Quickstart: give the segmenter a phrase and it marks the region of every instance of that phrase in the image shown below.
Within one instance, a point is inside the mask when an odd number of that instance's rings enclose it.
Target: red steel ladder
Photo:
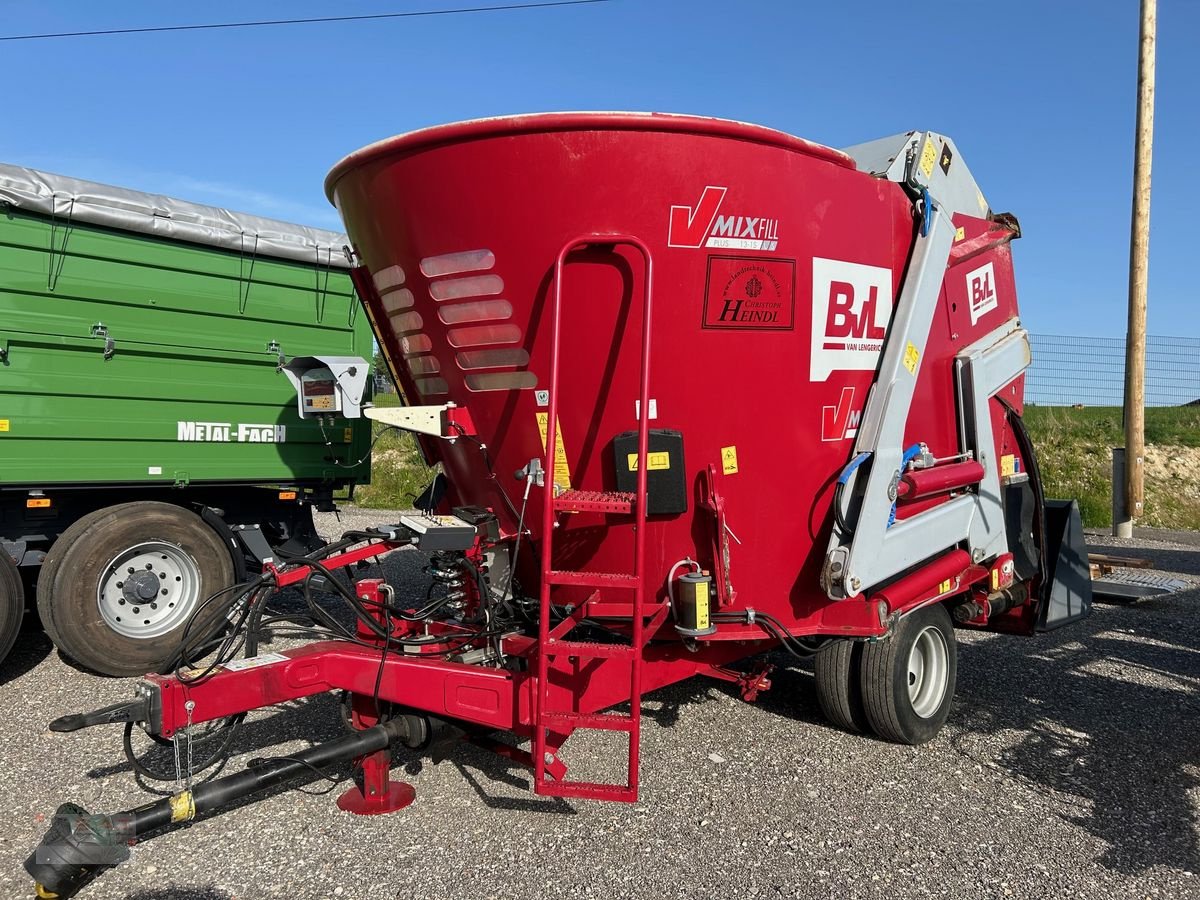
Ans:
[[[643,645],[668,613],[665,605],[646,612],[644,563],[647,485],[646,464],[649,428],[649,366],[651,342],[652,266],[649,248],[636,236],[613,234],[588,234],[566,243],[556,258],[550,307],[552,351],[544,468],[546,479],[552,483],[559,437],[558,420],[563,269],[569,253],[589,247],[626,245],[636,248],[644,258],[644,280],[638,424],[638,460],[636,493],[566,490],[556,496],[553,484],[549,484],[543,508],[540,603],[534,739],[535,794],[633,802],[637,799]],[[598,512],[631,517],[634,529],[633,568],[628,574],[553,569],[553,548],[557,516],[570,512]],[[551,658],[566,656],[584,660],[628,660],[630,676],[630,713],[588,713],[552,708],[549,675]],[[628,776],[625,784],[547,779],[555,759],[547,738],[549,732],[560,736],[559,744],[578,728],[628,733]],[[570,632],[586,616],[589,606],[603,591],[632,593],[630,643],[600,643],[567,639]],[[552,594],[557,586],[593,587],[594,593],[565,619],[551,627]],[[653,616],[648,626],[644,619],[647,614]]]

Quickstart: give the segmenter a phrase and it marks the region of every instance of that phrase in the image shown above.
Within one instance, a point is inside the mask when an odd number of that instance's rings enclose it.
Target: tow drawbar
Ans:
[[[199,785],[148,805],[112,815],[93,815],[75,804],[61,804],[47,833],[23,866],[35,881],[38,898],[71,898],[99,875],[129,858],[129,847],[144,835],[161,828],[186,822],[250,794],[324,767],[363,757],[362,766],[356,773],[356,786],[345,793],[339,801],[341,808],[365,814],[390,812],[407,806],[416,795],[410,784],[388,781],[391,743],[408,740],[411,720],[404,716],[294,754],[250,764],[247,770]]]

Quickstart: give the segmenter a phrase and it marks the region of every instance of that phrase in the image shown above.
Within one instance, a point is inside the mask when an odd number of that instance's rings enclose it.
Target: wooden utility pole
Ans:
[[[1156,0],[1141,0],[1140,37],[1133,197],[1132,202],[1129,287],[1124,399],[1125,452],[1124,485],[1114,485],[1114,490],[1123,489],[1126,503],[1124,522],[1114,521],[1114,531],[1124,536],[1132,536],[1132,520],[1142,516],[1144,496],[1144,407],[1147,294],[1149,252],[1149,223],[1155,79]]]

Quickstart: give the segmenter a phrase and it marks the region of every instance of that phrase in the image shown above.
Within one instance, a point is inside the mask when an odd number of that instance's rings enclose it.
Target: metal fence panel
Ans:
[[[1125,343],[1124,338],[1087,338],[1072,336],[1032,334],[1032,364],[1027,373],[1025,395],[1027,403],[1048,406],[1123,406]],[[1180,406],[1200,402],[1200,338],[1147,336],[1145,406]]]

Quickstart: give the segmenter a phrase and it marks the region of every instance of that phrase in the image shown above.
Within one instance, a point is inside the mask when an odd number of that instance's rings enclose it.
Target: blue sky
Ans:
[[[1016,212],[1026,233],[1015,249],[1023,314],[1032,332],[1111,336],[1124,334],[1138,22],[1138,0],[1044,0],[1040,2],[852,3],[693,0],[620,0],[594,6],[370,22],[4,43],[6,82],[0,160],[326,227],[339,227],[321,192],[324,175],[337,158],[371,141],[418,127],[479,116],[561,109],[639,109],[715,115],[757,122],[838,147],[918,127],[941,131],[953,137],[995,209]],[[1200,1],[1160,0],[1149,333],[1200,336],[1196,266],[1197,151],[1200,146]],[[137,0],[8,0],[0,34],[428,9],[485,4],[491,0],[345,0],[332,6],[306,0],[167,4]]]

